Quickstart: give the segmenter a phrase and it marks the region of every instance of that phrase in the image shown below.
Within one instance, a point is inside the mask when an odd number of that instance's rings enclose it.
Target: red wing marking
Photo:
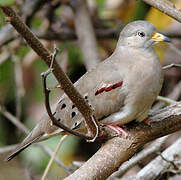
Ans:
[[[111,86],[109,86],[106,88],[105,89],[106,92],[111,91],[113,88],[112,84]]]
[[[113,89],[117,88],[121,86],[122,86],[123,82],[121,81],[113,85]]]
[[[123,82],[121,81],[119,82],[114,84],[107,87],[103,87],[95,92],[95,96],[104,92],[104,91],[107,92],[108,92],[121,86],[122,86]]]
[[[95,94],[96,95],[97,95],[105,91],[105,88],[100,88],[102,89],[97,90]]]

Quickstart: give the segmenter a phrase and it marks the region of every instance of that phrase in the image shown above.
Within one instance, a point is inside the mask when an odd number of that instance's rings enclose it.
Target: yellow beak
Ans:
[[[168,37],[160,33],[156,32],[152,35],[151,39],[157,42],[163,41],[166,42],[171,42],[171,39]]]

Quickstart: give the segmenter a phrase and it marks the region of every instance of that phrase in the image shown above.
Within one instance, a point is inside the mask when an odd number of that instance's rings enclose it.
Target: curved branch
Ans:
[[[94,138],[97,133],[97,126],[99,132],[99,126],[96,120],[95,119],[96,125],[92,120],[93,112],[91,108],[90,108],[88,104],[80,94],[74,87],[74,86],[70,80],[57,63],[55,60],[52,67],[54,69],[53,73],[55,77],[61,86],[64,91],[67,95],[72,101],[83,116],[85,120],[86,126],[88,130],[88,135],[92,136]],[[51,54],[43,45],[38,39],[22,21],[15,11],[10,7],[4,7],[2,6],[1,8],[14,28],[19,32],[29,45],[41,58],[46,64],[50,67],[52,61]]]
[[[120,165],[131,157],[137,152],[140,147],[149,142],[155,139],[174,132],[181,129],[181,102],[173,105],[157,111],[151,113],[148,119],[150,122],[151,126],[144,125],[143,123],[138,123],[127,125],[127,130],[129,134],[128,138],[124,137],[116,137],[107,141],[85,164],[77,170],[71,175],[66,178],[66,180],[71,180],[75,179],[79,180],[96,179],[98,180],[105,179],[111,175],[111,174],[117,170]]]

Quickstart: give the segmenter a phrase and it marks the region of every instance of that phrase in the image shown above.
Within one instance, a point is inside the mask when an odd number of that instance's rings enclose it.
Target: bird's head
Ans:
[[[146,21],[144,21],[138,20],[140,21],[135,21],[128,24],[124,27],[120,34],[120,36],[118,46],[123,46],[139,48],[147,48],[151,47],[157,42],[163,41],[167,42],[171,42],[170,38],[169,38],[158,32],[154,26],[150,23]]]

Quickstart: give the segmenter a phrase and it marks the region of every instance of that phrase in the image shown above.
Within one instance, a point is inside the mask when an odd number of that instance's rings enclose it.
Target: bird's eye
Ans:
[[[140,37],[144,37],[145,35],[145,33],[143,32],[138,31],[138,33],[137,33]]]

